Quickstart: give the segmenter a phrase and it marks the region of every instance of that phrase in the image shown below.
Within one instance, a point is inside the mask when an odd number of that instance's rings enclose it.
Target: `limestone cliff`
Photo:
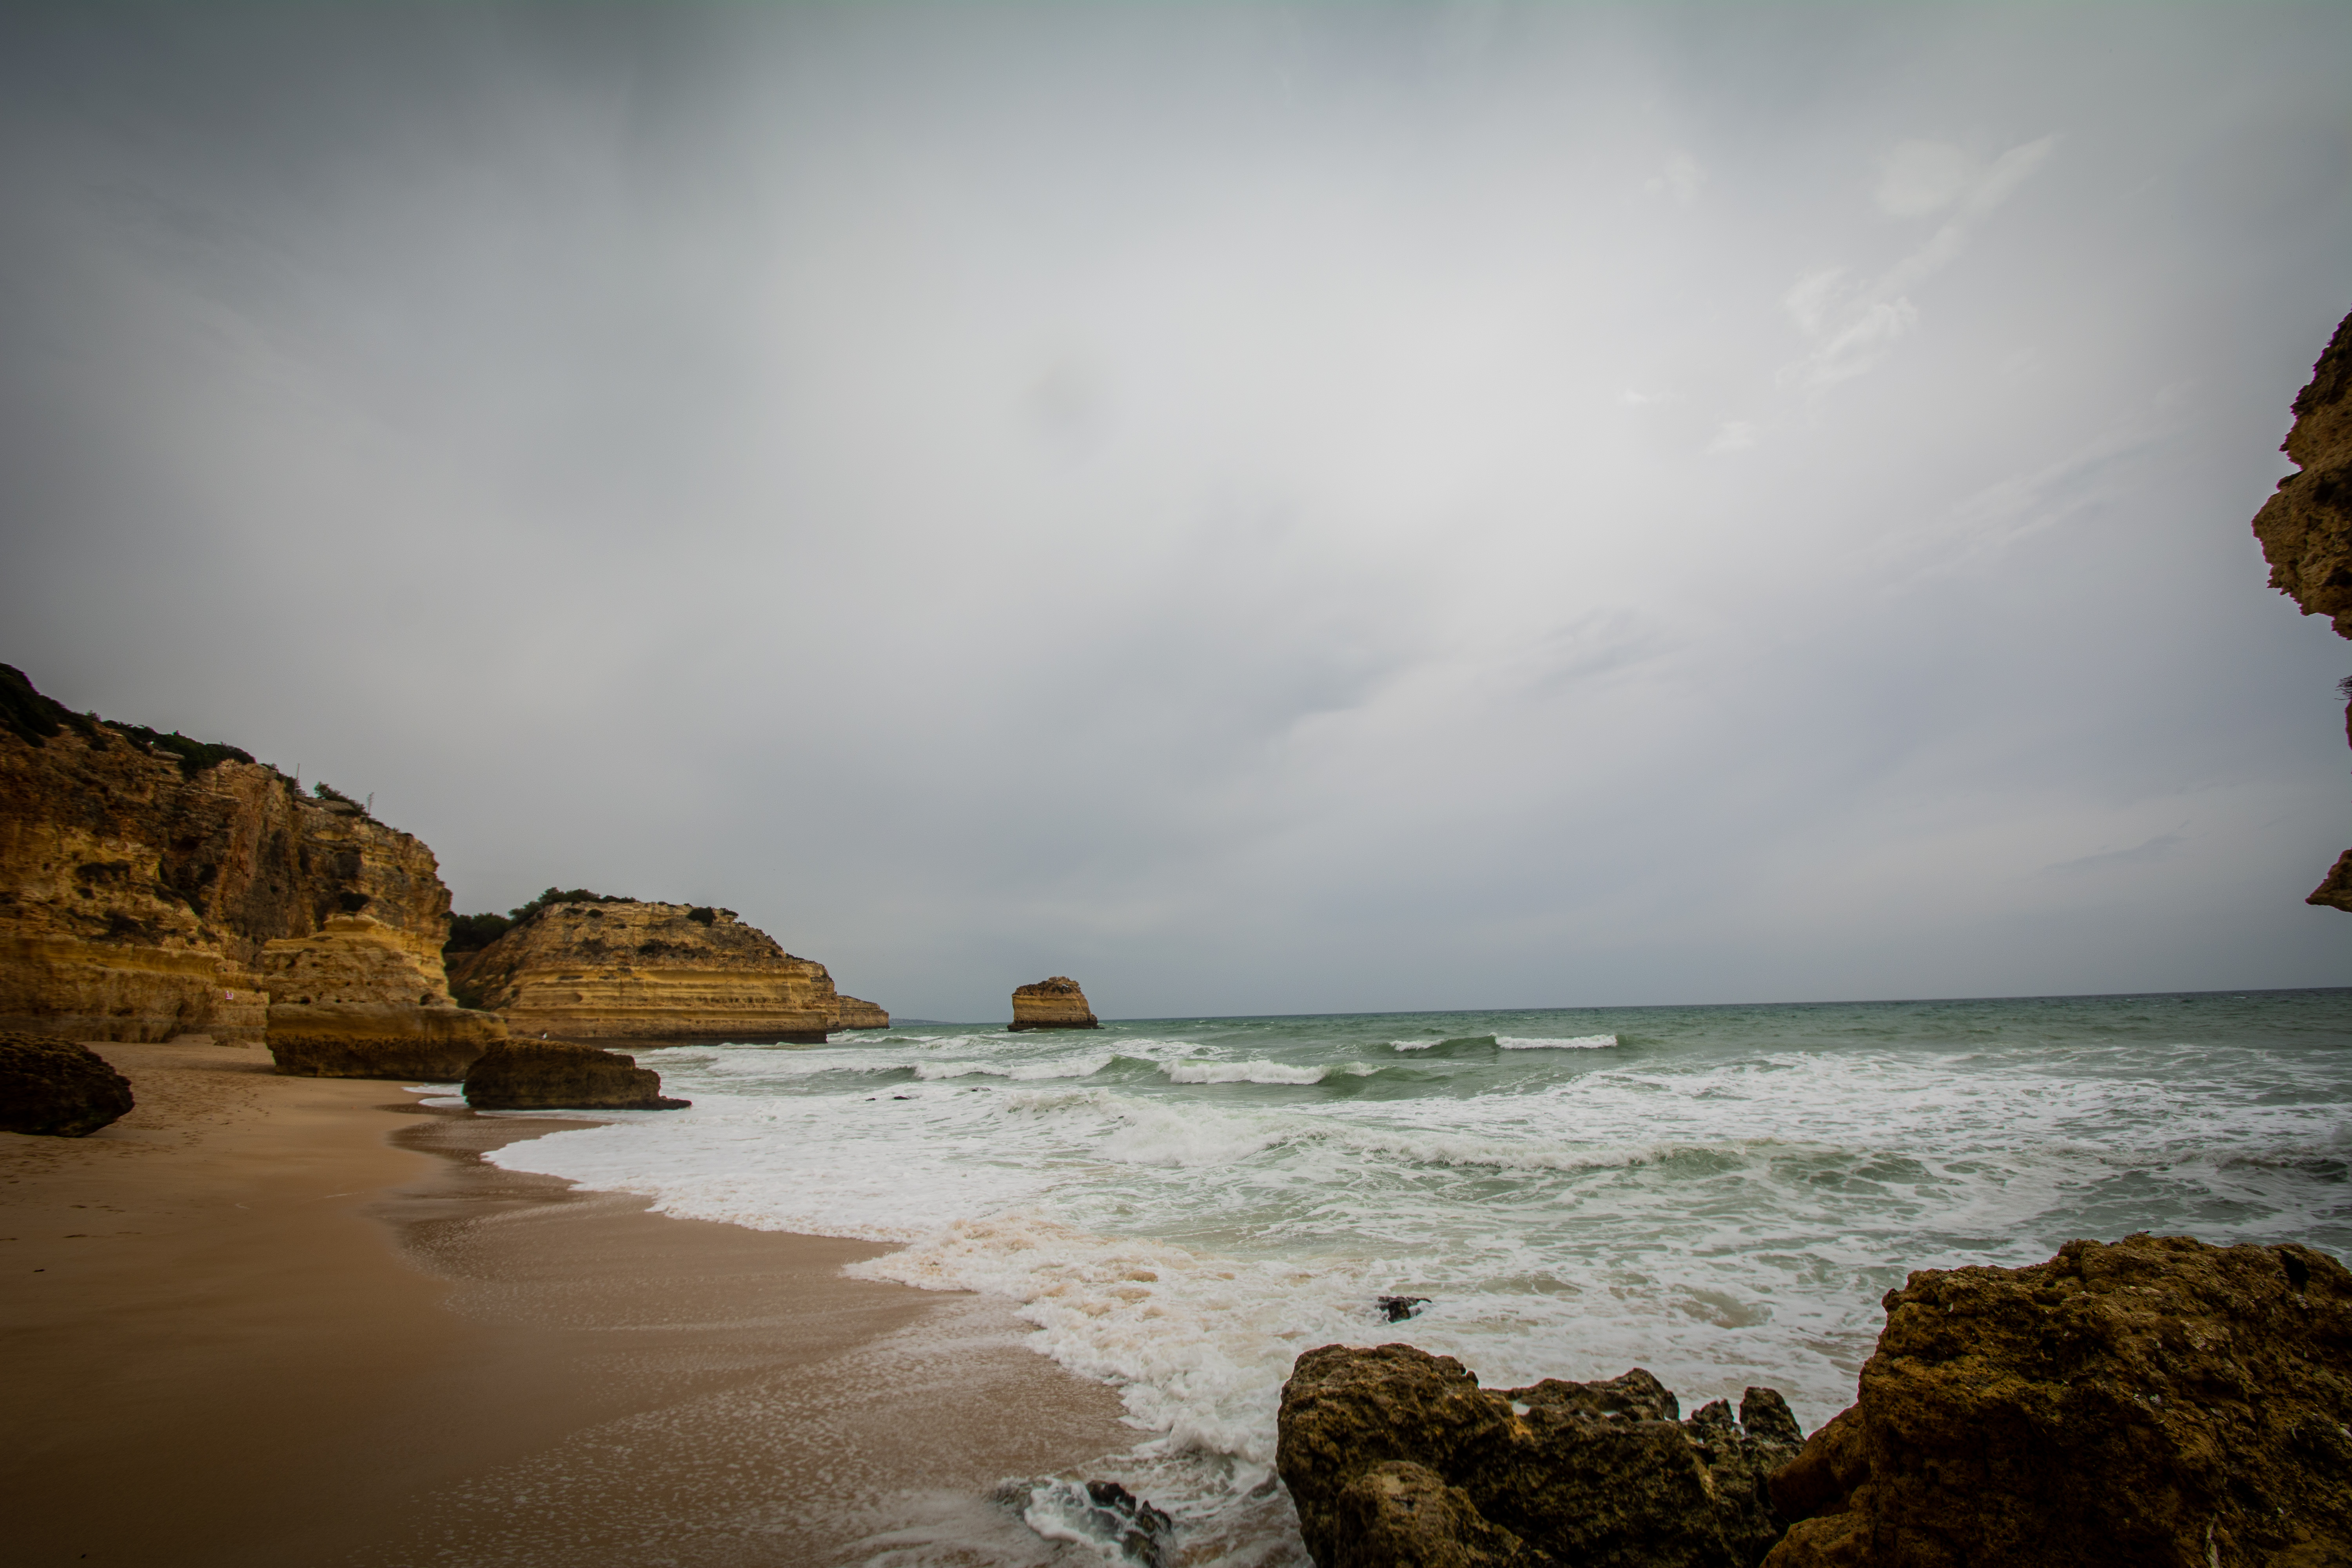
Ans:
[[[302,1076],[419,1078],[443,1082],[461,1079],[487,1047],[504,1040],[508,1030],[495,1015],[457,1008],[447,990],[437,958],[427,967],[393,929],[366,915],[331,916],[314,936],[275,940],[265,946],[257,963],[268,996],[268,1041],[280,1072]]]
[[[2271,584],[2292,598],[2305,615],[2327,615],[2338,635],[2352,639],[2352,315],[2347,315],[2314,367],[2313,377],[2294,400],[2294,422],[2282,447],[2302,470],[2283,479],[2252,522],[2271,568]],[[2348,849],[2306,901],[2352,912],[2352,851]],[[2347,733],[2352,733],[2352,705],[2347,705]]]
[[[844,1005],[824,965],[790,954],[764,932],[741,922],[732,911],[659,902],[554,902],[534,910],[485,949],[451,958],[450,983],[477,1005],[499,1012],[517,1037],[649,1046],[697,1043],[819,1042],[834,1028],[887,1026],[887,1015],[864,1003],[882,1023],[846,1024]]]
[[[1009,1027],[1012,1032],[1043,1029],[1095,1029],[1100,1026],[1077,983],[1066,976],[1053,976],[1045,981],[1017,987],[1012,994],[1013,1018]]]
[[[890,1018],[887,1011],[876,1004],[843,994],[838,996],[838,1022],[833,1026],[844,1030],[887,1029],[890,1026]]]
[[[418,839],[376,822],[350,802],[306,797],[292,780],[231,747],[204,744],[75,714],[36,691],[18,670],[0,665],[0,1026],[86,1039],[158,1040],[194,1031],[246,1043],[263,1037],[268,1001],[254,968],[269,942],[314,933],[333,915],[365,911],[437,987],[450,902],[431,852]]]

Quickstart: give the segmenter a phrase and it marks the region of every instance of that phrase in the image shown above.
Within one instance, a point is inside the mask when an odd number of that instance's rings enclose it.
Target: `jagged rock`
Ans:
[[[86,1047],[60,1037],[0,1031],[0,1131],[79,1138],[108,1125],[134,1108],[129,1082],[108,1063]]]
[[[787,953],[766,933],[740,921],[733,911],[679,904],[617,901],[545,905],[477,952],[455,956],[450,972],[453,985],[504,1017],[515,1036],[651,1046],[698,1043],[822,1042],[832,1028],[844,1027],[842,1001],[824,965]],[[881,1022],[856,1026],[887,1026],[887,1016],[874,1008]]]
[[[1603,1383],[1578,1384],[1550,1378],[1527,1389],[1486,1392],[1459,1362],[1397,1343],[1369,1350],[1330,1345],[1300,1355],[1282,1395],[1276,1466],[1295,1501],[1309,1553],[1322,1568],[1377,1568],[1389,1563],[1538,1565],[1550,1562],[1601,1568],[1754,1568],[1783,1528],[1766,1490],[1767,1474],[1797,1455],[1802,1437],[1780,1394],[1767,1388],[1748,1388],[1737,1422],[1720,1400],[1679,1422],[1676,1398],[1641,1368]]]
[[[268,942],[257,963],[268,996],[268,1041],[279,1072],[298,1076],[409,1078],[445,1081],[461,1079],[484,1049],[506,1037],[505,1024],[493,1015],[457,1007],[436,966],[430,971],[391,928],[367,915],[331,916],[315,935]]]
[[[1779,1507],[1799,1521],[1768,1560],[1769,1568],[1935,1568],[1995,1563],[2061,1568],[2130,1563],[2162,1568],[2291,1567],[2352,1563],[2352,1272],[2326,1254],[2298,1246],[2214,1247],[2190,1239],[2135,1235],[2113,1245],[2071,1241],[2044,1265],[1918,1271],[1885,1299],[1888,1323],[1861,1375],[1858,1405],[1825,1426],[1772,1483]]]
[[[661,1096],[658,1074],[635,1066],[632,1056],[567,1042],[517,1040],[496,1045],[482,1054],[465,1075],[464,1093],[469,1106],[478,1110],[660,1110],[687,1108],[691,1102]]]
[[[836,999],[838,1011],[833,1027],[842,1030],[887,1029],[890,1026],[889,1014],[877,1005],[845,995],[838,995]]]
[[[1066,976],[1055,976],[1042,982],[1020,986],[1012,993],[1013,1018],[1009,1027],[1012,1032],[1043,1029],[1093,1029],[1100,1026],[1078,984]]]
[[[2313,905],[2334,908],[2352,913],[2352,849],[2347,849],[2338,859],[2320,886],[2308,895],[2305,901]]]
[[[366,910],[437,979],[450,903],[431,852],[413,837],[301,794],[293,781],[232,747],[190,742],[79,715],[37,691],[18,670],[0,665],[0,1026],[80,1038],[154,1041],[198,1032],[224,1043],[259,1043],[268,1003],[252,966],[270,940],[309,934],[334,914]]]
[[[2327,615],[2339,637],[2352,637],[2352,315],[2346,316],[2314,367],[2312,378],[2293,401],[2294,422],[2282,447],[2301,470],[2279,481],[2275,494],[2263,506],[2251,525],[2271,566],[2271,585],[2293,599],[2305,615]],[[2352,912],[2352,850],[2347,850],[2305,902]],[[2347,704],[2347,740],[2352,740],[2352,704]]]

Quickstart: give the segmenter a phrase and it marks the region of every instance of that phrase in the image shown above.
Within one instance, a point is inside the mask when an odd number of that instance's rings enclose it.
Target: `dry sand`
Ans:
[[[1022,1348],[1023,1327],[997,1302],[841,1279],[838,1268],[877,1247],[652,1215],[643,1200],[497,1170],[478,1151],[564,1124],[429,1110],[393,1083],[278,1078],[260,1050],[180,1044],[95,1047],[132,1080],[138,1110],[87,1140],[0,1135],[0,1489],[11,1563],[461,1565],[1048,1563],[1055,1553],[984,1497],[1000,1479],[1076,1468],[1134,1442],[1113,1395]]]

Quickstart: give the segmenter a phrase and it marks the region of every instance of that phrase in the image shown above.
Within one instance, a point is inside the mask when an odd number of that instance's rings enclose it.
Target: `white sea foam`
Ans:
[[[1593,1049],[1614,1047],[1620,1043],[1614,1033],[1560,1038],[1526,1037],[1496,1036],[1496,1045],[1502,1049]]]
[[[1381,1293],[1433,1297],[1408,1337],[1465,1361],[1491,1385],[1651,1367],[1692,1405],[1761,1382],[1781,1388],[1810,1426],[1845,1405],[1881,1321],[1876,1297],[1911,1268],[2038,1259],[2066,1237],[2150,1226],[2238,1236],[2352,1237],[2343,1174],[2352,1163],[2352,1054],[2088,1042],[1759,1047],[1605,1049],[1617,1037],[1566,1027],[1507,1037],[1468,1017],[1445,1037],[1551,1052],[1508,1060],[1475,1050],[1381,1068],[1357,1026],[1199,1029],[1193,1040],[1107,1032],[1086,1045],[973,1031],[819,1050],[699,1049],[645,1058],[696,1108],[508,1146],[496,1161],[653,1195],[663,1211],[747,1225],[910,1243],[859,1271],[930,1288],[988,1290],[1021,1303],[1044,1352],[1118,1387],[1134,1418],[1156,1435],[1119,1473],[1209,1540],[1268,1527],[1247,1495],[1270,1459],[1274,1404],[1293,1356],[1311,1344],[1401,1336],[1372,1313]],[[1333,1085],[1363,1079],[1366,1094],[1249,1095],[1237,1085]]]
[[[1310,1085],[1319,1083],[1334,1069],[1327,1066],[1297,1066],[1260,1059],[1234,1061],[1183,1061],[1166,1064],[1161,1069],[1171,1082],[1180,1084],[1209,1084],[1250,1083],[1270,1085]]]

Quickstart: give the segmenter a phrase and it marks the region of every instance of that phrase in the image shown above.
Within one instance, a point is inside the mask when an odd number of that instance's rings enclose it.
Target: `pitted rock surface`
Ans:
[[[83,1045],[58,1037],[0,1031],[0,1131],[26,1134],[81,1137],[111,1123],[134,1108],[129,1082],[107,1062]]]
[[[2294,1245],[2210,1247],[2189,1238],[2134,1236],[2112,1245],[2071,1241],[2047,1264],[1921,1271],[1886,1297],[1887,1326],[1861,1375],[1858,1405],[1822,1427],[1772,1483],[1778,1505],[1798,1521],[1768,1560],[1769,1568],[1936,1568],[1993,1563],[2064,1568],[2143,1563],[2149,1568],[2307,1568],[2352,1563],[2352,1272],[2326,1254]]]
[[[1802,1436],[1780,1395],[1769,1388],[1748,1389],[1738,1420],[1720,1400],[1683,1422],[1675,1396],[1642,1368],[1599,1384],[1548,1379],[1529,1388],[1486,1392],[1460,1363],[1399,1343],[1368,1349],[1329,1345],[1300,1355],[1282,1394],[1276,1465],[1297,1507],[1307,1548],[1321,1568],[1378,1568],[1393,1563],[1584,1568],[1754,1568],[1784,1528],[1766,1489],[1767,1475],[1797,1455]]]

